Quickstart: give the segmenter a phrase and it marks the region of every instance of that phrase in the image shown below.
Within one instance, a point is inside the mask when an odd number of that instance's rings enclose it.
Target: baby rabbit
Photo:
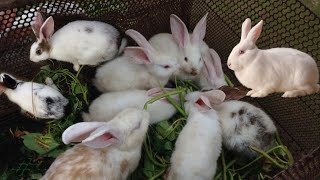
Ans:
[[[262,30],[263,21],[262,20],[251,29],[251,21],[248,17],[242,24],[242,30],[241,39],[238,45],[235,46],[231,52],[228,59],[228,67],[235,72],[237,78],[245,87],[253,89],[246,94],[252,97],[264,97],[272,93],[280,92],[284,92],[283,97],[292,97],[303,96],[319,92],[320,86],[318,83],[319,79],[319,72],[315,60],[307,54],[298,50],[290,48],[275,48],[263,50],[259,49],[256,45],[256,42],[260,35]]]
[[[98,68],[95,77],[94,84],[100,92],[118,91],[132,89],[140,89],[144,90],[153,88],[154,87],[165,86],[169,80],[170,76],[179,68],[179,64],[175,58],[157,52],[139,32],[133,31],[135,32],[130,36],[138,39],[146,45],[139,47],[126,47],[124,51],[124,55],[119,57],[112,61],[105,64]]]
[[[223,144],[227,149],[235,151],[250,157],[253,157],[257,155],[255,152],[250,149],[250,146],[258,148],[267,151],[274,145],[275,141],[274,136],[276,132],[276,128],[273,122],[269,116],[265,112],[258,108],[246,102],[232,100],[230,101],[226,101],[219,105],[213,105],[218,112],[221,121],[222,131]]]
[[[75,179],[80,180],[86,180],[90,179],[101,180],[123,180],[127,179],[128,175],[134,171],[138,165],[141,155],[141,147],[147,131],[149,123],[149,114],[145,111],[132,108],[129,108],[122,111],[109,122],[81,122],[73,125],[64,131],[62,138],[63,142],[66,144],[73,142],[83,142],[76,145],[62,154],[54,161],[41,180],[60,180],[65,179],[71,180]]]
[[[41,13],[37,13],[37,16],[33,25],[32,28],[37,39],[36,42],[32,44],[30,51],[30,61],[37,62],[51,58],[58,60],[72,63],[75,71],[79,71],[79,65],[96,65],[102,62],[110,60],[122,52],[127,43],[126,39],[121,39],[120,35],[117,29],[110,25],[109,24],[97,21],[91,21],[79,20],[71,22],[66,25],[53,34],[54,30],[54,22],[52,17],[49,17],[43,24],[43,20]]]
[[[210,103],[218,104],[224,101],[225,95],[221,90],[213,90],[206,92],[194,92],[190,93],[185,96],[186,101],[185,107],[189,115],[188,116],[187,123],[180,133],[176,142],[174,151],[171,158],[171,166],[167,178],[170,180],[212,180],[215,174],[216,170],[218,157],[220,156],[222,143],[221,128],[218,115],[216,111],[212,109]]]
[[[152,46],[157,50],[163,53],[177,58],[181,66],[181,68],[175,73],[180,79],[187,80],[194,80],[199,86],[203,88],[207,88],[211,87],[216,89],[222,86],[227,84],[224,79],[224,77],[221,66],[221,60],[219,56],[212,48],[210,51],[208,46],[203,40],[205,36],[206,30],[206,20],[208,13],[206,13],[202,18],[196,25],[192,34],[189,34],[188,30],[183,22],[180,18],[173,14],[171,14],[170,19],[170,25],[172,34],[166,33],[162,33],[152,36],[149,41]]]
[[[108,121],[111,119],[122,110],[130,107],[135,108],[143,109],[145,103],[154,97],[162,94],[162,90],[159,88],[155,88],[148,90],[127,90],[107,93],[103,94],[96,99],[92,102],[89,108],[89,113],[82,113],[83,121]],[[154,103],[148,105],[147,110],[150,114],[150,123],[153,124],[163,120],[166,120],[170,118],[176,113],[176,109],[164,98],[154,102]]]
[[[58,90],[56,86],[55,86],[50,78],[45,79],[47,85],[30,82],[21,81],[6,73],[0,73],[0,83],[2,87],[2,91],[6,94],[9,100],[15,103],[21,107],[21,108],[34,116],[38,118],[42,118],[49,119],[49,118],[58,119],[64,117],[67,106],[69,102],[68,99],[63,96]]]

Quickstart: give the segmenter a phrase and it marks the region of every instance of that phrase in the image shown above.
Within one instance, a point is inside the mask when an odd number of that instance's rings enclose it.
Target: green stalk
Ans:
[[[166,170],[165,167],[162,171],[151,178],[148,180],[154,180],[161,176]]]
[[[230,180],[234,180],[232,172],[228,170],[229,171],[227,171],[230,177]]]
[[[151,104],[160,99],[166,97],[171,104],[172,104],[185,118],[186,114],[183,109],[182,109],[177,105],[178,104],[173,101],[175,100],[173,100],[169,97],[167,96],[175,95],[183,92],[181,91],[183,90],[174,90],[176,91],[171,91],[160,95],[153,98],[146,102],[144,106],[144,109],[147,109],[148,104]]]
[[[149,138],[147,134],[147,138],[144,142],[144,145],[146,153],[148,157],[153,163],[154,164],[160,167],[166,168],[165,167],[164,165],[157,162],[153,157],[151,153],[151,149],[149,149],[149,148],[146,141],[150,142],[149,141]]]
[[[282,145],[277,145],[279,146],[274,147],[266,152],[266,154],[267,154],[276,150],[277,149],[283,149],[287,154],[289,158],[290,159],[289,155],[290,156],[291,154],[291,158],[292,157],[291,153]],[[259,156],[249,163],[242,167],[237,169],[235,169],[235,171],[239,171],[244,169],[250,166],[257,161],[264,157],[265,156],[261,155]]]
[[[223,169],[223,180],[227,180],[227,176],[226,172],[227,170],[225,161],[224,156],[224,151],[223,148],[221,154]]]
[[[265,152],[259,149],[254,147],[249,147],[256,152],[260,153],[262,155],[269,160],[276,166],[282,169],[284,169],[288,167],[280,164],[275,160],[271,157]]]
[[[231,161],[226,165],[226,169],[229,169],[236,161],[237,160],[233,160]],[[220,171],[215,177],[214,180],[217,180],[221,178],[222,174]]]
[[[79,75],[84,66],[85,65],[81,65],[76,75],[77,79]]]
[[[234,85],[225,73],[224,76],[224,77],[228,85],[229,86],[233,87]]]

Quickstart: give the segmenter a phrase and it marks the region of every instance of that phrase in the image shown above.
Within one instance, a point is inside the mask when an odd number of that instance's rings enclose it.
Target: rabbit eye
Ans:
[[[164,65],[166,66],[162,66],[166,69],[170,68],[170,66],[168,65]]]
[[[240,50],[239,52],[240,54],[244,54],[246,52],[244,50]]]
[[[41,55],[42,53],[42,52],[41,48],[37,48],[39,49],[36,49],[36,53],[37,55]]]
[[[183,59],[187,62],[188,62],[188,58],[186,57]]]

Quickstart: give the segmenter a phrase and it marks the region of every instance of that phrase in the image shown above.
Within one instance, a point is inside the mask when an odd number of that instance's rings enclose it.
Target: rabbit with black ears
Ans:
[[[221,128],[217,112],[212,108],[211,104],[218,104],[223,102],[225,95],[221,90],[212,90],[207,92],[200,92],[198,91],[189,93],[185,97],[186,101],[185,106],[188,116],[187,123],[180,133],[175,144],[175,149],[171,157],[171,163],[167,178],[169,180],[194,180],[198,179],[207,180],[212,180],[215,174],[216,170],[218,157],[220,156],[222,143]]]
[[[319,83],[319,71],[315,60],[309,55],[296,49],[288,48],[275,48],[263,50],[259,49],[256,45],[256,42],[262,31],[263,19],[251,29],[251,21],[248,17],[242,24],[242,31],[240,43],[234,47],[229,56],[227,64],[230,69],[234,71],[236,76],[240,83],[247,87],[252,89],[247,94],[248,96],[255,97],[264,97],[272,93],[280,92],[284,92],[283,97],[295,97],[308,95],[319,92],[320,87]]]
[[[26,82],[15,78],[11,75],[6,73],[0,73],[0,85],[3,93],[7,95],[8,99],[18,105],[24,110],[38,118],[42,118],[46,119],[50,118],[57,119],[64,117],[67,106],[69,102],[68,99],[63,96],[58,90],[56,86],[55,86],[50,78],[45,79],[47,85],[31,82]]]
[[[32,26],[35,36],[36,34],[37,41],[32,44],[30,51],[30,60],[34,62],[42,61],[50,58],[58,60],[72,63],[75,71],[79,70],[80,65],[97,65],[102,62],[110,60],[114,58],[122,52],[127,43],[126,39],[121,39],[119,31],[109,24],[97,21],[91,21],[79,20],[71,22],[64,26],[56,32],[54,34],[54,22],[51,16],[44,22],[41,13],[38,12],[35,20]]]
[[[81,142],[57,157],[41,180],[60,180],[64,179],[73,180],[71,179],[84,180],[92,179],[99,180],[103,180],[107,179],[112,180],[125,180],[138,166],[141,155],[141,149],[149,124],[149,114],[145,111],[133,108],[129,108],[122,111],[109,122],[81,122],[73,125],[66,129],[61,137],[65,145],[74,142]]]
[[[173,74],[184,80],[193,80],[202,88],[210,88],[217,89],[222,86],[227,84],[225,80],[221,65],[221,60],[217,52],[209,47],[203,40],[205,36],[206,30],[206,25],[207,17],[208,13],[206,13],[196,25],[193,31],[193,33],[189,33],[187,28],[183,21],[177,16],[173,14],[170,15],[170,26],[172,34],[166,33],[160,33],[155,35],[149,39],[150,44],[158,51],[173,57],[177,58],[181,66],[179,70]]]
[[[90,105],[88,113],[84,112],[82,114],[83,120],[88,122],[91,121],[107,121],[113,118],[117,114],[121,111],[129,107],[143,109],[146,102],[150,100],[154,97],[163,94],[162,88],[153,88],[149,90],[127,90],[107,93],[103,94],[94,100]],[[165,98],[163,98],[152,103],[148,105],[147,110],[150,114],[150,124],[153,124],[163,120],[166,120],[172,117],[177,111]],[[172,98],[178,99],[175,95]],[[169,88],[164,90],[170,90]]]
[[[122,56],[118,57],[112,61],[105,64],[98,68],[95,77],[93,81],[98,90],[102,92],[118,91],[132,89],[138,89],[145,90],[150,89],[156,87],[163,87],[168,83],[169,79],[176,70],[180,67],[176,59],[172,57],[162,54],[155,50],[141,34],[136,31],[129,36],[136,40],[140,41],[139,45],[142,45],[139,47],[126,47]]]

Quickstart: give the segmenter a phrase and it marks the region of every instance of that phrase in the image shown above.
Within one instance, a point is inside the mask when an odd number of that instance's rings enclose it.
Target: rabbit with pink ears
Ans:
[[[207,17],[208,13],[206,13],[195,26],[193,33],[189,33],[188,29],[182,20],[177,16],[173,14],[170,15],[170,26],[172,34],[166,33],[160,33],[155,35],[149,39],[149,43],[158,51],[162,53],[176,58],[180,64],[181,68],[173,74],[184,80],[193,80],[202,88],[212,88],[217,89],[222,86],[227,84],[225,80],[221,65],[221,60],[217,52],[209,47],[203,40],[205,36],[206,32],[206,25]]]
[[[80,65],[97,65],[102,62],[107,61],[112,59],[122,52],[127,43],[125,37],[121,40],[119,31],[115,28],[107,23],[96,21],[77,20],[69,23],[54,33],[54,21],[52,17],[47,18],[44,22],[41,13],[38,12],[35,20],[32,26],[35,36],[36,34],[37,41],[32,44],[30,51],[30,60],[34,62],[42,61],[50,58],[58,60],[72,63],[75,71],[79,70]]]
[[[73,125],[66,129],[61,138],[66,145],[72,142],[81,142],[57,157],[41,180],[54,180],[69,179],[86,180],[90,179],[101,180],[109,179],[116,180],[123,180],[127,179],[128,175],[134,171],[137,167],[141,156],[141,149],[149,124],[149,115],[146,111],[133,108],[129,108],[122,111],[111,120],[108,122],[81,122]]]
[[[216,171],[218,157],[220,156],[222,145],[222,136],[221,127],[218,114],[212,107],[211,104],[221,104],[225,98],[225,94],[219,90],[212,90],[205,92],[199,92],[199,91],[188,93],[185,97],[186,102],[185,107],[188,114],[187,124],[184,127],[180,133],[175,144],[175,149],[171,157],[171,163],[166,179],[171,180],[197,180],[195,179],[209,180],[213,179]]]
[[[288,48],[275,48],[263,50],[256,47],[256,42],[262,31],[263,20],[262,20],[251,29],[251,21],[248,17],[242,24],[242,31],[240,43],[234,47],[229,56],[227,64],[230,69],[234,71],[236,76],[240,83],[247,87],[252,89],[247,94],[248,96],[255,97],[264,97],[272,93],[283,92],[285,93],[281,97],[295,97],[308,95],[319,92],[320,87],[319,83],[319,72],[315,60],[309,55],[296,49]]]

